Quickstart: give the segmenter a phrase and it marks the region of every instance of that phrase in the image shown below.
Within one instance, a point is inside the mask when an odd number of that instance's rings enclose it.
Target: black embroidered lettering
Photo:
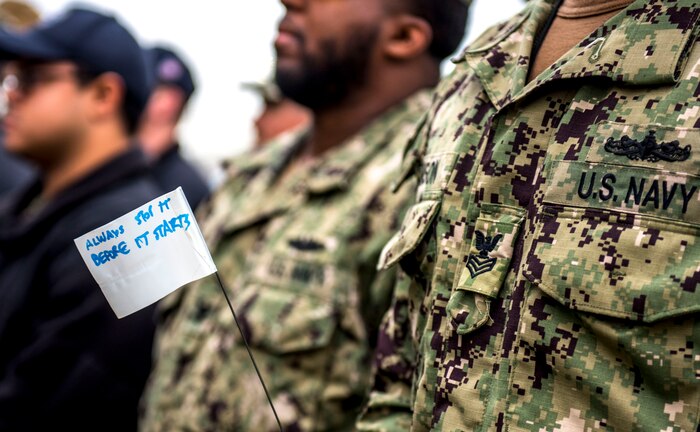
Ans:
[[[627,194],[624,202],[629,202],[630,198],[633,197],[635,206],[641,203],[642,196],[644,189],[646,179],[641,179],[639,183],[639,188],[637,185],[637,179],[634,177],[630,177],[630,182]]]
[[[586,181],[587,172],[582,172],[581,177],[578,188],[578,193],[579,197],[583,199],[587,199],[591,196],[594,186],[596,175],[595,171],[592,173],[590,181],[587,190],[584,194],[583,190],[583,186]]]
[[[325,279],[324,275],[324,271],[323,267],[318,265],[314,263],[298,263],[293,269],[292,274],[292,278],[297,281],[306,284],[313,284],[311,283],[323,284]]]
[[[647,206],[650,201],[652,201],[656,209],[660,208],[659,207],[659,192],[658,188],[659,188],[658,180],[654,180],[651,185],[642,203],[643,206]]]
[[[616,175],[609,173],[603,176],[601,180],[601,190],[599,196],[602,201],[607,201],[613,197],[614,191],[614,185],[616,181]]]
[[[313,274],[311,269],[305,265],[301,264],[296,266],[293,268],[292,277],[295,280],[307,284],[311,281]]]
[[[683,199],[683,207],[682,212],[685,214],[687,211],[688,205],[693,196],[696,192],[697,190],[697,186],[692,186],[692,187],[689,192],[687,191],[686,186],[685,184],[681,184],[681,192]]]
[[[673,201],[676,191],[678,185],[674,182],[669,192],[668,187],[666,180],[662,182],[663,187],[662,192],[663,192],[662,207],[665,210],[667,210]]]

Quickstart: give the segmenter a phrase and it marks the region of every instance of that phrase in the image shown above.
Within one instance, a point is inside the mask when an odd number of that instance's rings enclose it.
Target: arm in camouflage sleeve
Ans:
[[[411,395],[412,379],[416,358],[416,352],[411,337],[409,321],[409,300],[408,296],[411,279],[399,270],[392,303],[384,318],[379,331],[378,341],[374,359],[374,372],[371,392],[366,407],[357,424],[357,429],[361,431],[384,431],[388,432],[409,430],[411,422]]]
[[[365,213],[366,220],[364,230],[368,240],[362,247],[359,260],[361,264],[358,273],[359,283],[364,305],[371,307],[364,307],[362,313],[371,348],[376,346],[378,329],[391,303],[396,281],[396,268],[378,270],[377,263],[384,247],[400,227],[407,210],[413,202],[413,191],[412,182],[408,181],[406,186],[397,191],[393,191],[388,185],[380,189],[372,199]]]
[[[411,300],[412,284],[419,283],[402,270],[400,265],[397,264],[381,273],[396,273],[393,298],[380,326],[373,364],[373,374],[370,392],[364,411],[359,418],[355,428],[360,431],[402,432],[410,429],[412,418],[412,385],[417,359],[417,352],[411,329]],[[410,194],[410,202],[414,203],[415,193],[417,185],[415,180],[420,164],[420,156],[427,142],[430,112],[428,112],[417,125],[415,134],[409,142],[404,154],[401,172],[396,187],[399,194]]]

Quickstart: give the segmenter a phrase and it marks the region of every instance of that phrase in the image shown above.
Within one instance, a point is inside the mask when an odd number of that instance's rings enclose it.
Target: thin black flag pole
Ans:
[[[225,297],[237,327],[240,333],[245,346],[260,382],[262,386],[280,431],[283,432],[283,429],[277,413],[265,383],[254,358],[252,351],[251,351],[245,336],[240,325],[230,299],[218,272],[218,270],[215,274],[219,285]]]

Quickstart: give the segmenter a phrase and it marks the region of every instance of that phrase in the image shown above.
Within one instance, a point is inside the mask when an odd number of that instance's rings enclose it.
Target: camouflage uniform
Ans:
[[[526,82],[533,39],[551,12],[553,0],[533,0],[514,18],[486,32],[456,60],[457,70],[439,86],[433,105],[403,162],[404,178],[418,177],[417,198],[396,234],[383,251],[380,264],[384,269],[398,263],[404,272],[383,324],[376,359],[379,368],[368,408],[359,425],[363,430],[528,431],[696,431],[700,404],[700,334],[697,312],[700,308],[700,47],[697,40],[700,1],[637,1],[602,26],[530,83]]]
[[[369,387],[371,355],[380,321],[389,305],[395,280],[393,273],[377,274],[376,265],[380,251],[397,228],[412,197],[410,192],[394,195],[389,186],[399,170],[403,147],[430,104],[429,91],[421,91],[377,119],[360,134],[327,154],[312,167],[276,180],[305,138],[286,139],[234,161],[231,166],[232,177],[214,197],[202,227],[223,281],[230,288],[232,301],[285,428],[291,431],[351,430]],[[147,431],[277,430],[274,419],[223,296],[214,279],[209,278],[184,289],[181,295],[168,298],[162,308],[155,369],[145,399],[146,415],[141,428]]]

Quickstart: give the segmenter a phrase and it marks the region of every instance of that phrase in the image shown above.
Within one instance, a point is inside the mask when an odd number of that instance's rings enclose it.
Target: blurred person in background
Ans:
[[[37,24],[40,20],[40,15],[36,9],[27,2],[20,0],[6,0],[1,2],[0,3],[0,25],[19,31],[24,31]]]
[[[196,209],[209,194],[209,187],[197,169],[181,155],[177,132],[177,128],[187,104],[195,90],[195,85],[191,72],[181,57],[172,50],[161,46],[143,50],[152,83],[154,87],[139,126],[137,139],[142,149],[151,161],[151,171],[155,180],[164,191],[172,191],[181,185],[192,209]]]
[[[29,163],[18,158],[6,152],[2,144],[4,132],[0,129],[0,201],[9,193],[16,190],[31,179],[33,172],[33,167]],[[10,0],[0,2],[0,27],[16,30],[25,30],[39,22],[40,17],[38,12],[30,5],[22,1]],[[0,102],[0,113],[4,113],[7,109],[5,99]]]
[[[254,146],[255,150],[261,148],[267,143],[284,133],[293,132],[310,125],[312,118],[311,112],[305,107],[284,96],[272,78],[258,83],[245,83],[243,87],[253,91],[261,97],[263,104],[263,109],[258,115],[255,120],[256,140]]]
[[[149,175],[147,161],[131,139],[149,95],[145,63],[138,43],[114,18],[83,9],[72,9],[23,33],[0,31],[0,60],[4,61],[1,78],[3,92],[8,101],[8,113],[4,119],[6,150],[36,164],[41,175],[6,204],[0,218],[0,430],[134,431],[136,426],[138,400],[149,371],[153,329],[153,307],[118,321],[78,252],[73,240],[162,194]],[[96,237],[94,253],[103,252]]]
[[[286,10],[275,44],[277,55],[276,80],[284,94],[313,111],[314,123],[308,131],[286,136],[233,161],[229,168],[229,180],[204,207],[202,226],[221,277],[236,303],[243,327],[286,431],[352,431],[369,384],[370,361],[379,322],[389,304],[395,272],[376,273],[378,255],[413,197],[413,193],[392,194],[392,183],[399,174],[402,150],[430,103],[432,87],[439,81],[441,60],[455,51],[465,31],[468,7],[458,0],[350,0],[346,1],[282,0]],[[275,431],[275,421],[217,283],[207,278],[166,298],[160,309],[156,362],[144,400],[143,431],[210,430]]]

